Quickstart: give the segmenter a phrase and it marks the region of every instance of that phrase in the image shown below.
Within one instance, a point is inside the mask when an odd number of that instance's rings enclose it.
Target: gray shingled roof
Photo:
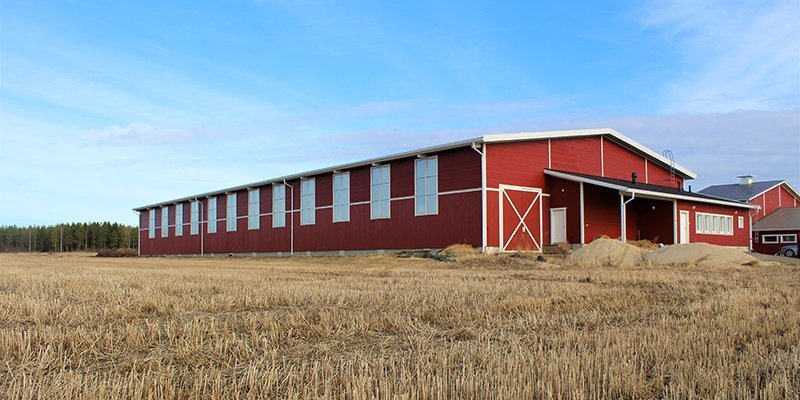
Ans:
[[[788,207],[784,208],[780,208],[753,224],[753,229],[757,231],[764,230],[800,230],[800,207]]]
[[[735,184],[719,185],[713,185],[699,191],[699,193],[739,201],[746,201],[783,182],[783,180],[775,180],[771,181],[754,182],[748,185]]]

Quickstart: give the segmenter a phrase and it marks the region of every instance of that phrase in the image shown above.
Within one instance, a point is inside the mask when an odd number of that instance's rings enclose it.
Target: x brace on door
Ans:
[[[499,204],[500,238],[500,242],[502,245],[501,251],[507,251],[507,248],[520,228],[529,236],[538,251],[541,251],[541,245],[535,238],[525,221],[530,212],[537,203],[539,204],[539,224],[540,238],[542,229],[541,212],[541,189],[508,185],[499,185],[501,196]],[[503,215],[504,201],[503,196],[507,200],[519,220],[511,234],[506,241],[504,236]],[[517,191],[535,193],[534,197],[523,214],[520,213],[516,206],[507,193],[509,191]]]

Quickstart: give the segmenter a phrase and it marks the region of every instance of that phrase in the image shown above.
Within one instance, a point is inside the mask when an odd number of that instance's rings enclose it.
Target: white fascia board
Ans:
[[[650,197],[655,197],[666,198],[690,201],[729,206],[743,208],[755,209],[759,207],[748,203],[741,203],[724,200],[706,199],[702,198],[657,192],[638,189],[629,189],[628,192],[635,193]]]
[[[732,201],[720,199],[719,200],[711,199],[707,199],[652,191],[632,188],[624,186],[596,180],[589,178],[576,176],[555,171],[545,170],[545,174],[554,177],[572,181],[586,183],[627,193],[634,193],[649,197],[663,199],[674,199],[698,202],[753,209],[758,208],[758,206],[747,203],[732,202]]]
[[[609,135],[654,159],[668,166],[672,163],[666,158],[634,140],[611,128],[597,128],[595,129],[569,130],[534,132],[528,132],[505,134],[491,134],[483,136],[483,141],[488,143],[495,142],[507,142],[542,139],[550,139],[604,135]],[[690,170],[676,163],[673,163],[675,170],[685,175],[690,179],[696,179],[697,175]]]
[[[752,230],[756,232],[776,232],[785,231],[789,231],[792,233],[786,233],[789,234],[794,234],[794,233],[790,231],[800,231],[800,226],[796,226],[798,227],[778,228],[761,228],[753,227]]]

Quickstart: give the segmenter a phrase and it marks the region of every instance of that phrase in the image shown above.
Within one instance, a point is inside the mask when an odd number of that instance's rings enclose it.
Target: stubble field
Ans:
[[[416,399],[489,398],[798,398],[800,385],[800,267],[794,266],[760,267],[698,267],[586,268],[540,265],[525,258],[480,256],[453,262],[388,257],[265,259],[101,259],[84,254],[60,255],[1,254],[0,265],[0,398],[225,398],[403,398]]]

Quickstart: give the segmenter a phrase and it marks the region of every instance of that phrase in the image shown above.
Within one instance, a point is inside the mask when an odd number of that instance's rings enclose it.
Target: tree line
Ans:
[[[107,248],[138,248],[138,227],[108,222],[93,222],[91,223],[73,223],[44,226],[31,226],[23,227],[14,225],[8,226],[0,226],[0,252],[58,252],[81,251],[94,251]]]

